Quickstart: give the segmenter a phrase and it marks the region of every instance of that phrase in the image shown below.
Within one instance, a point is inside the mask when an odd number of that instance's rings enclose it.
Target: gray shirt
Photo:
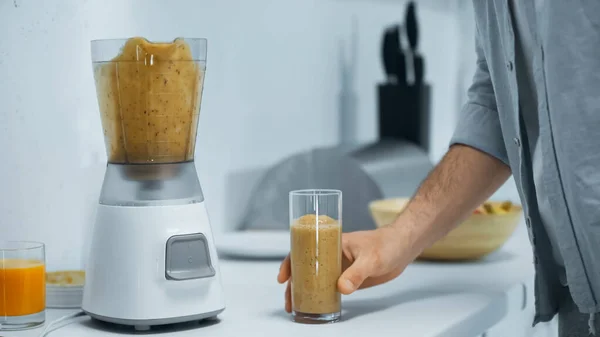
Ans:
[[[559,277],[562,284],[567,286],[566,275],[564,269],[564,260],[558,248],[558,241],[551,207],[545,194],[542,178],[543,174],[543,165],[542,152],[539,145],[539,134],[538,101],[533,72],[533,51],[535,47],[533,32],[538,30],[537,22],[529,22],[525,10],[525,1],[511,0],[512,17],[514,18],[516,31],[515,38],[515,66],[519,95],[520,112],[523,116],[528,140],[528,144],[532,157],[533,179],[535,187],[536,198],[542,222],[549,237],[552,248],[552,252],[560,271]],[[535,0],[534,5],[537,14],[542,12],[545,0]]]
[[[522,51],[525,60],[529,49],[531,54],[531,89],[535,94],[534,108],[520,108],[521,95],[516,63],[519,53],[517,39],[518,29],[510,9],[510,0],[473,0],[477,30],[476,41],[477,65],[466,103],[451,142],[468,145],[497,158],[510,166],[523,206],[524,214],[534,254],[536,310],[534,323],[551,320],[557,312],[563,287],[560,281],[561,269],[558,260],[562,260],[570,293],[580,312],[592,315],[600,310],[600,0],[547,1],[537,9],[533,1],[518,1],[531,32],[532,43]],[[537,115],[537,127],[531,127],[529,122],[523,121],[531,114]],[[534,151],[540,168],[534,172]],[[543,202],[538,202],[537,190],[541,191]],[[549,233],[550,225],[555,234]],[[560,259],[555,257],[555,249]]]

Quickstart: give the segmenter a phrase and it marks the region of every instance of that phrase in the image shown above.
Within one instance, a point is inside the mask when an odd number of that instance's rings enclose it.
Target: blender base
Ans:
[[[99,205],[87,264],[82,309],[90,316],[101,321],[132,326],[144,329],[150,326],[201,320],[216,316],[225,309],[225,303],[216,249],[204,202],[190,204],[140,207]]]

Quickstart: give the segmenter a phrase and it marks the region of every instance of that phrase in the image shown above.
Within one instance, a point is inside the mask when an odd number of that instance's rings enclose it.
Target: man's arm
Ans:
[[[400,232],[400,235],[409,235],[412,239],[402,241],[414,243],[414,255],[418,254],[444,236],[470,215],[472,211],[489,198],[498,188],[504,184],[511,174],[510,168],[500,160],[486,153],[466,145],[457,144],[452,146],[442,160],[429,175],[422,184],[406,209],[391,226]]]
[[[475,41],[477,57],[477,65],[472,84],[468,91],[468,100],[464,108],[451,142],[451,148],[442,160],[424,181],[405,210],[391,226],[399,230],[402,235],[408,235],[414,246],[414,253],[417,254],[444,236],[457,225],[468,217],[473,210],[486,200],[507,180],[511,173],[508,163],[508,158],[496,104],[496,99],[490,73],[482,47],[478,30]]]

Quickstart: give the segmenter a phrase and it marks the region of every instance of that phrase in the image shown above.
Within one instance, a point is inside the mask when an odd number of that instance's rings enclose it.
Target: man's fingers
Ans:
[[[285,282],[289,279],[291,275],[290,270],[291,269],[290,264],[290,258],[289,254],[288,254],[281,264],[277,279],[277,281],[281,284]]]
[[[372,263],[369,263],[369,259],[359,257],[357,260],[356,260],[343,272],[338,281],[338,289],[342,294],[347,295],[352,293],[358,289],[365,280],[371,275],[372,271]]]
[[[289,313],[291,313],[292,306],[291,301],[291,282],[288,282],[286,287],[285,296],[285,311]]]

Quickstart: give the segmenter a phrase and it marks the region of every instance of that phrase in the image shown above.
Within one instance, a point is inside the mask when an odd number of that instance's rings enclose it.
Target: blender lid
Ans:
[[[342,191],[342,224],[344,232],[372,229],[376,227],[370,215],[368,205],[370,201],[382,198],[382,193],[379,187],[361,167],[359,162],[349,156],[342,150],[335,148],[320,148],[293,155],[281,161],[268,170],[254,188],[240,228],[242,230],[254,229],[285,230],[289,229],[289,192],[293,190],[308,189],[336,189]]]

